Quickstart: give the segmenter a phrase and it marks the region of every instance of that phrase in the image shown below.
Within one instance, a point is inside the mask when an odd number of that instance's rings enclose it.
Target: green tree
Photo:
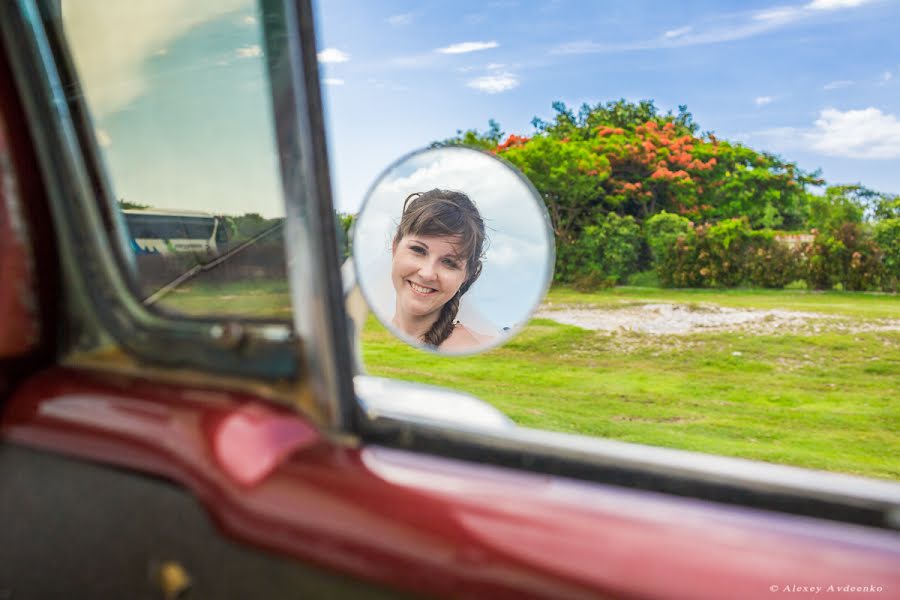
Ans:
[[[900,288],[900,217],[886,218],[875,224],[873,237],[883,254],[882,262],[884,279],[883,284],[883,290],[897,292]]]
[[[335,211],[335,221],[337,228],[337,237],[339,254],[344,261],[352,254],[352,240],[351,233],[356,217],[354,214]]]
[[[499,124],[493,119],[488,120],[488,130],[484,132],[480,132],[476,129],[470,129],[465,131],[457,130],[457,135],[442,141],[434,142],[429,146],[432,148],[459,145],[490,151],[495,149],[501,142],[504,136]]]
[[[678,238],[688,236],[692,230],[692,224],[687,218],[662,211],[644,222],[643,232],[647,244],[650,249],[653,260],[656,265],[660,265],[664,263],[669,254],[674,248]]]
[[[900,219],[900,195],[882,194],[878,194],[878,197],[874,204],[872,212],[874,220]]]
[[[577,287],[587,289],[621,283],[636,269],[641,240],[640,227],[631,216],[620,217],[614,213],[609,213],[604,216],[598,215],[594,222],[582,228],[576,240],[562,248],[563,259],[558,276],[561,280],[573,282]]]
[[[805,172],[792,163],[784,161],[772,154],[756,151],[743,145],[715,140],[717,164],[705,176],[697,203],[707,208],[701,213],[704,219],[716,220],[746,217],[754,228],[766,227],[780,218],[780,225],[787,229],[804,229],[808,198],[806,186],[822,184],[818,172]]]
[[[147,205],[131,202],[124,199],[119,199],[117,202],[120,209],[123,210],[139,210],[151,208],[149,205]]]
[[[809,226],[824,232],[833,232],[846,223],[852,223],[859,224],[863,222],[865,211],[865,202],[860,194],[861,187],[854,185],[827,186],[824,195],[809,197]]]
[[[574,240],[582,227],[595,213],[603,193],[602,183],[610,174],[609,159],[595,152],[591,143],[543,136],[530,139],[511,135],[507,141],[497,147],[497,153],[521,170],[530,180],[540,193],[547,207],[559,244],[567,244]]]

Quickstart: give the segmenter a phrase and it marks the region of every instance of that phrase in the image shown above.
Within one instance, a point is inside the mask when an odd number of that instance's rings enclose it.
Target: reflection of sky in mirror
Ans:
[[[391,241],[401,215],[404,200],[409,194],[439,188],[465,192],[477,206],[485,222],[489,241],[481,276],[461,301],[459,319],[464,325],[482,333],[496,335],[505,327],[515,328],[521,325],[540,298],[549,274],[550,265],[548,255],[551,244],[543,206],[536,201],[531,190],[514,171],[493,157],[479,152],[458,148],[446,148],[424,151],[408,158],[388,171],[372,190],[356,227],[354,249],[360,280],[376,314],[388,323],[393,315],[395,298],[390,279]]]
[[[115,194],[120,199],[161,209],[191,209],[217,214],[241,214],[254,211],[268,217],[284,215],[258,8],[253,0],[165,0],[122,2],[103,0],[64,0],[61,5],[62,24],[94,123],[97,137]]]

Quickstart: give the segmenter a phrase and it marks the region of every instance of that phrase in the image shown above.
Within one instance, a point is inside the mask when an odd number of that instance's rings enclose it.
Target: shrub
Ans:
[[[808,262],[808,282],[815,289],[832,289],[839,284],[843,290],[854,291],[877,289],[883,280],[882,252],[879,247],[862,226],[857,223],[845,222],[837,227],[831,232],[817,232],[813,241],[805,250]]]
[[[692,223],[687,218],[663,211],[644,221],[644,237],[650,249],[654,263],[658,265],[665,261],[666,255],[674,248],[677,237],[686,235],[692,228]]]
[[[597,218],[594,224],[584,227],[574,243],[559,248],[558,276],[560,280],[572,283],[584,289],[613,285],[624,281],[627,276],[635,271],[641,240],[639,226],[631,216],[621,217],[611,212]]]
[[[801,273],[802,256],[801,252],[777,241],[772,230],[753,231],[746,219],[729,219],[716,224],[691,227],[687,234],[678,236],[675,243],[658,266],[660,281],[664,286],[689,287],[732,287],[747,285],[760,287],[781,288],[798,278]]]
[[[627,285],[638,287],[659,288],[660,284],[658,273],[654,270],[647,270],[634,273],[627,278]]]
[[[874,226],[874,239],[882,253],[882,287],[887,291],[898,291],[900,287],[900,217],[884,219]]]
[[[768,288],[783,288],[803,276],[803,256],[801,248],[796,249],[775,239],[774,232],[767,230],[751,232],[750,245],[746,254],[744,267],[746,282],[752,286]]]

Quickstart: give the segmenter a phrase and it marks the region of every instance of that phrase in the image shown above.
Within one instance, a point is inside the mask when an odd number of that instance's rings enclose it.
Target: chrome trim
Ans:
[[[434,418],[410,415],[414,410],[403,414],[374,411],[363,427],[365,440],[372,443],[585,480],[800,515],[900,530],[900,483],[736,458],[519,427],[494,428],[465,425],[451,421],[436,422]],[[419,396],[419,402],[439,402],[439,396],[429,399]]]
[[[515,427],[514,423],[498,409],[474,396],[439,387],[385,378],[362,375],[357,375],[354,379],[355,389],[361,408],[370,419],[385,418],[412,420],[439,426],[469,428],[476,430],[507,430]]]
[[[286,214],[285,234],[288,270],[296,331],[305,342],[302,349],[316,403],[333,429],[346,432],[355,430],[356,409],[352,381],[352,356],[349,344],[329,179],[322,106],[320,95],[312,9],[305,0],[262,0],[266,54],[274,110]]]

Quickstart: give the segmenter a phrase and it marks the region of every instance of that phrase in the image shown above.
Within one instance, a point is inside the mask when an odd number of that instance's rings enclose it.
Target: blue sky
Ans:
[[[685,103],[703,130],[781,155],[807,169],[821,168],[829,183],[862,183],[883,192],[900,192],[900,0],[802,0],[798,2],[617,2],[500,0],[440,2],[329,0],[315,3],[328,139],[336,204],[341,210],[355,212],[376,176],[399,157],[462,129],[485,128],[494,117],[507,133],[530,134],[532,117],[552,118],[551,104],[558,99],[573,107],[618,99],[652,99],[664,111]],[[138,3],[97,0],[63,0],[62,16],[117,196],[159,208],[181,208],[228,214],[251,212],[272,216],[283,214],[258,12],[252,0],[156,0]]]
[[[559,99],[573,107],[616,99],[652,99],[664,111],[685,103],[703,130],[781,155],[807,169],[821,168],[829,183],[859,182],[882,191],[900,193],[900,2],[887,0],[816,0],[804,2],[614,2],[500,0],[491,2],[377,2],[330,0],[316,3],[320,65],[327,110],[328,135],[337,206],[356,211],[369,185],[389,163],[411,150],[469,128],[486,129],[488,119],[495,118],[507,133],[530,134],[532,117],[552,118],[551,103]]]

